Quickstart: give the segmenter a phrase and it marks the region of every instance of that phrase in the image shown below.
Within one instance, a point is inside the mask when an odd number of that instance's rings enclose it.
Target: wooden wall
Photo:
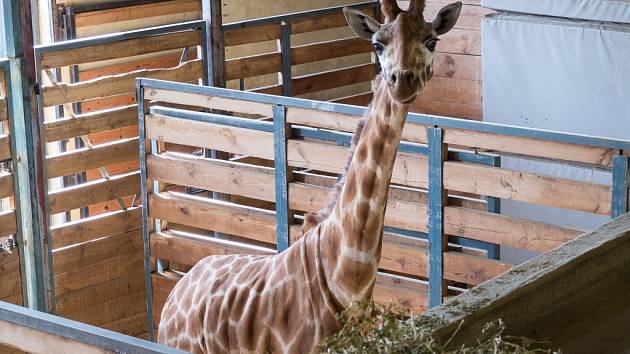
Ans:
[[[90,69],[79,70],[78,82],[72,83],[54,82],[42,87],[42,102],[45,107],[63,107],[63,115],[60,119],[44,122],[45,140],[50,147],[56,142],[78,138],[85,146],[58,153],[51,149],[47,154],[47,176],[51,179],[85,172],[88,178],[86,182],[73,186],[50,188],[48,202],[51,216],[87,207],[91,214],[86,218],[67,219],[52,226],[54,272],[57,310],[59,315],[131,335],[144,335],[147,330],[141,213],[139,198],[140,184],[138,168],[137,108],[135,104],[135,78],[141,76],[196,83],[203,77],[202,62],[197,56],[195,48],[202,43],[201,30],[189,30],[99,44],[85,45],[71,49],[45,52],[40,61],[43,74],[52,78],[51,71],[84,65]],[[94,65],[111,59],[124,60],[126,64]],[[189,56],[179,61],[184,48],[189,48]],[[81,113],[72,105],[80,103]]]
[[[17,231],[16,227],[16,216],[13,199],[14,193],[11,160],[12,154],[10,141],[11,137],[11,133],[9,129],[9,116],[7,110],[6,86],[4,70],[0,66],[0,244],[5,244],[9,237],[15,236]],[[22,298],[19,254],[17,249],[13,249],[11,253],[4,253],[0,251],[0,301],[10,302],[16,304],[22,304]]]

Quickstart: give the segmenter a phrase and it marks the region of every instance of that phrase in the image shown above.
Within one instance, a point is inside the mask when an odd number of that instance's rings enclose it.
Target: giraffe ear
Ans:
[[[441,9],[436,18],[432,24],[433,28],[437,33],[437,35],[441,35],[451,30],[456,23],[459,17],[462,7],[462,3],[459,1],[449,5]]]
[[[359,11],[346,7],[344,7],[343,10],[344,14],[349,25],[356,35],[363,39],[367,40],[371,40],[374,33],[380,30],[381,25],[378,21],[371,17]]]

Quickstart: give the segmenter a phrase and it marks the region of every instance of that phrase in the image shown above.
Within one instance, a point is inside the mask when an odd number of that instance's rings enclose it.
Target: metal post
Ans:
[[[292,74],[291,70],[292,66],[291,38],[291,24],[285,21],[282,21],[281,26],[281,34],[280,43],[282,66],[282,88],[283,96],[292,96]]]
[[[208,36],[206,53],[209,68],[208,75],[208,84],[217,87],[225,87],[226,83],[225,68],[225,47],[222,26],[222,1],[202,0],[202,15],[207,24],[206,31]]]
[[[447,157],[447,145],[443,143],[442,128],[428,128],[428,144],[429,152],[428,156],[429,164],[429,188],[428,192],[429,204],[428,218],[429,240],[429,307],[437,306],[441,304],[444,296],[447,291],[447,284],[444,278],[444,271],[443,254],[447,249],[447,238],[444,234],[444,209],[447,199],[447,195],[443,185],[443,164]]]
[[[629,184],[628,180],[629,176],[629,156],[617,155],[613,157],[613,176],[612,199],[612,218],[615,218],[628,212],[628,192]]]
[[[501,199],[494,197],[487,197],[487,211],[492,213],[501,214]],[[490,259],[499,260],[501,256],[501,249],[500,245],[496,244],[488,243],[485,247],[487,251],[487,257]],[[495,156],[493,160],[492,166],[497,168],[501,168],[501,156]]]
[[[289,226],[291,222],[291,215],[288,205],[288,185],[289,179],[288,174],[287,151],[287,140],[290,133],[290,128],[286,123],[286,108],[281,105],[274,105],[273,113],[274,135],[274,156],[275,178],[276,202],[277,238],[277,251],[281,252],[287,249],[289,245]]]
[[[141,81],[137,79],[136,84],[136,93],[138,108],[139,151],[141,181],[142,213],[143,234],[144,248],[144,262],[147,312],[148,328],[148,340],[155,341],[154,334],[153,311],[152,285],[151,280],[151,265],[150,242],[150,237],[148,223],[148,200],[147,177],[146,154],[145,141],[146,137],[145,130],[144,117],[147,112],[148,104],[144,99],[144,92]]]
[[[6,43],[6,50],[9,60],[10,72],[7,76],[8,106],[11,118],[11,141],[13,153],[12,160],[13,166],[18,238],[24,302],[29,308],[41,311],[53,312],[55,307],[54,286],[52,267],[52,244],[50,239],[47,209],[47,179],[45,171],[45,151],[41,136],[42,127],[39,117],[39,111],[36,103],[37,81],[33,48],[33,32],[31,17],[30,1],[3,1],[3,21]]]

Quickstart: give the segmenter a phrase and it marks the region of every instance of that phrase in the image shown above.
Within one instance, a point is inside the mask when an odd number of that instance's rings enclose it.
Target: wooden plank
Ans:
[[[350,115],[340,113],[323,111],[293,107],[287,107],[287,122],[291,124],[295,124],[346,132],[355,132],[360,116]],[[411,123],[406,123],[403,129],[402,140],[405,141],[420,143],[427,143],[426,127],[422,125]]]
[[[143,291],[145,287],[142,262],[135,262],[134,267],[130,267],[131,263],[126,262],[125,269],[116,270],[115,278],[110,278],[105,281],[97,283],[91,286],[84,287],[68,292],[56,296],[56,309],[58,314],[64,316],[81,311],[83,309],[92,308],[101,303],[105,303],[114,299],[131,294],[136,294]],[[116,258],[120,263],[124,262],[124,259]],[[105,267],[102,272],[111,269],[110,267]],[[133,258],[142,260],[142,256]]]
[[[387,304],[400,305],[408,312],[415,314],[423,312],[429,303],[427,299],[428,293],[427,283],[403,277],[378,272],[373,294],[373,298],[376,303],[387,305]]]
[[[481,18],[488,14],[494,13],[494,11],[477,5],[465,4],[462,7],[458,20],[454,28],[467,30],[466,29],[480,30],[480,26]],[[432,21],[437,15],[440,9],[446,5],[445,3],[435,2],[427,2],[426,7],[424,12],[424,16],[427,21]]]
[[[150,239],[152,256],[182,264],[193,266],[204,258],[211,255],[247,254],[266,255],[271,255],[276,254],[276,250],[267,248],[254,246],[239,242],[235,242],[207,237],[180,237],[175,234],[170,233],[152,233]]]
[[[613,150],[611,149],[541,140],[510,136],[488,133],[468,131],[456,129],[446,129],[445,134],[445,143],[498,151],[522,155],[553,159],[599,165],[607,167],[612,166],[612,162]]]
[[[0,211],[0,237],[10,236],[11,235],[15,235],[17,232],[16,215],[14,210],[6,210],[4,211]]]
[[[45,123],[45,133],[47,142],[51,142],[74,137],[131,126],[137,123],[137,105],[127,105],[129,106],[119,107],[102,111],[94,112],[78,115],[75,117],[65,118]]]
[[[274,159],[273,138],[272,133],[247,129],[175,118],[148,115],[145,122],[147,139],[154,139],[182,145],[201,147],[227,152],[258,157],[270,160]]]
[[[427,84],[418,97],[419,100],[427,100],[449,102],[470,105],[482,105],[482,86],[480,80],[466,80],[454,78],[442,77],[433,77]]]
[[[436,52],[434,56],[433,69],[434,77],[439,77],[452,78],[466,80],[482,80],[481,69],[481,57],[474,55],[468,55],[453,53],[442,53]]]
[[[481,121],[483,120],[483,109],[482,105],[475,105],[444,101],[426,99],[419,97],[412,104],[410,110],[412,112],[449,117],[467,119]]]
[[[291,50],[292,65],[296,65],[335,58],[343,57],[361,53],[368,53],[373,50],[369,41],[356,37],[354,37],[303,45],[294,47]]]
[[[77,64],[129,57],[139,55],[201,45],[201,32],[197,31],[182,32],[120,41],[104,44],[83,47],[54,52],[43,53],[41,57],[41,65],[42,69],[52,69]]]
[[[136,337],[141,339],[148,340],[147,325],[147,315],[146,311],[139,313],[135,315],[128,316],[123,319],[101,325],[101,327],[110,330],[120,333]]]
[[[123,254],[127,255],[136,254],[143,254],[143,241],[142,230],[136,230],[131,232],[110,237],[103,238],[54,251],[55,274],[62,273],[91,266],[119,256]]]
[[[54,214],[87,206],[112,200],[118,198],[140,193],[140,176],[139,172],[131,172],[133,173],[115,176],[110,179],[102,179],[54,191],[49,193],[49,209],[51,214]]]
[[[10,173],[3,173],[5,174],[0,174],[0,199],[15,195],[14,194],[14,190],[12,174]]]
[[[90,308],[83,308],[78,311],[64,315],[69,319],[93,325],[100,327],[107,323],[121,320],[133,315],[141,313],[146,310],[146,298],[144,290],[132,294],[121,296],[113,296],[107,301]],[[107,285],[103,284],[100,289],[94,289],[94,293],[107,290]]]
[[[472,55],[481,55],[481,36],[480,31],[474,30],[467,30],[454,28],[452,30],[440,37],[440,41],[437,46],[436,52],[447,53],[452,53]]]
[[[19,254],[16,252],[0,255],[0,273],[2,276],[2,280],[0,283],[0,299],[9,297],[17,294],[21,294],[21,287],[20,264]]]
[[[530,203],[588,212],[597,214],[610,215],[611,211],[611,187],[609,186],[544,176],[528,173],[463,163],[445,162],[444,167],[444,184],[446,189],[502,198]]]
[[[202,95],[166,90],[147,88],[145,91],[145,99],[155,101],[165,102],[192,106],[196,106],[225,111],[252,114],[259,114],[265,116],[273,116],[272,105],[263,103],[245,101],[241,100],[218,97],[210,97]]]
[[[121,21],[140,20],[152,17],[171,15],[175,13],[196,12],[202,11],[199,0],[179,0],[153,3],[147,5],[125,6],[118,8],[94,11],[83,12],[75,14],[75,27],[85,27],[108,24],[114,24]]]
[[[11,151],[10,140],[10,136],[6,134],[2,135],[0,135],[0,161],[7,160],[11,159]]]
[[[237,58],[226,60],[225,64],[226,76],[227,80],[231,80],[258,76],[268,74],[279,72],[282,70],[281,64],[281,57],[280,53],[268,53],[263,54]]]
[[[165,153],[167,154],[147,155],[147,171],[149,179],[171,184],[192,187],[267,201],[275,202],[275,195],[274,176],[272,168],[247,166],[238,163],[206,159],[189,155]]]
[[[368,106],[372,100],[373,96],[372,92],[363,93],[344,97],[332,100],[332,102],[344,104],[364,106]]]
[[[298,77],[292,80],[292,95],[297,96],[305,94],[339,87],[372,80],[375,75],[375,65],[370,63],[347,68],[339,69]]]
[[[280,39],[280,27],[279,23],[246,28],[227,31],[224,31],[224,36],[225,46],[232,46]]]
[[[447,234],[460,236],[497,244],[538,252],[545,252],[557,247],[575,238],[583,233],[581,230],[566,228],[548,224],[525,220],[487,212],[450,206],[445,208],[445,229]]]
[[[0,122],[8,120],[8,109],[6,97],[0,97]]]
[[[150,217],[162,219],[175,223],[252,239],[263,242],[274,244],[276,237],[276,225],[274,213],[266,210],[256,209],[220,201],[176,193],[167,192],[159,195],[150,195],[149,200],[149,207]]]
[[[80,243],[130,232],[142,228],[141,215],[141,207],[137,207],[124,210],[116,211],[112,213],[100,215],[63,224],[51,226],[51,232],[53,243],[53,249],[57,249]]]
[[[294,34],[317,31],[334,28],[343,27],[347,27],[347,22],[342,12],[342,11],[331,14],[317,16],[291,22],[291,33]],[[360,11],[370,16],[374,16],[374,12],[373,8],[367,8],[365,9],[361,9]]]
[[[289,140],[288,145],[288,160],[290,166],[306,168],[325,172],[336,173],[341,173],[345,166],[349,153],[349,149],[335,145],[318,143],[310,141],[294,140]],[[401,184],[414,187],[426,188],[428,186],[427,157],[416,154],[400,153],[397,155],[392,178],[392,183]]]
[[[85,148],[47,157],[47,177],[51,178],[69,175],[76,172],[85,171],[114,164],[137,160],[139,152],[138,142],[138,138],[133,138],[95,146],[91,149]]]
[[[43,102],[44,106],[51,106],[68,103],[129,93],[135,91],[135,81],[137,77],[142,77],[165,80],[183,82],[190,82],[194,80],[201,79],[203,75],[203,68],[202,61],[199,59],[183,63],[174,68],[158,69],[144,69],[122,74],[99,78],[83,82],[66,84],[64,83],[43,87]]]
[[[14,324],[0,320],[0,343],[30,353],[73,353],[96,354],[114,353],[97,347],[71,340],[55,335],[40,331],[27,327]]]

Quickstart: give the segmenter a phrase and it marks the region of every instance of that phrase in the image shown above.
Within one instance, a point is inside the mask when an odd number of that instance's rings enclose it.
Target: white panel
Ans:
[[[630,23],[630,0],[482,0],[481,5],[492,9],[532,14],[560,17],[608,22]]]

